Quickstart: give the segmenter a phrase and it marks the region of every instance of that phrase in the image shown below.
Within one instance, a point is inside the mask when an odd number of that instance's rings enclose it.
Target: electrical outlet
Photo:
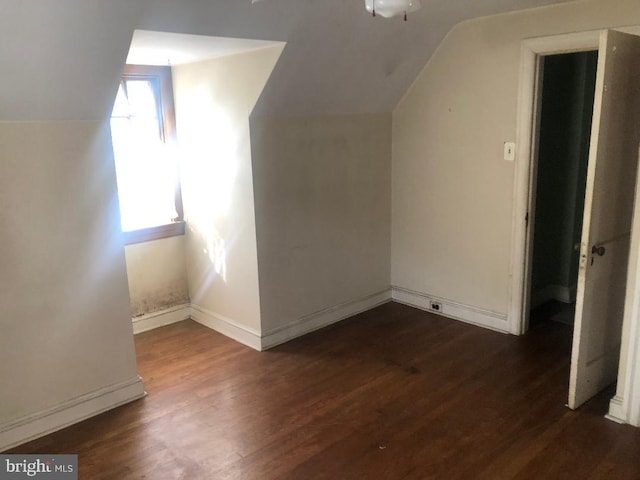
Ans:
[[[435,312],[440,312],[442,311],[442,307],[441,303],[434,301],[430,301],[430,310],[431,310]]]

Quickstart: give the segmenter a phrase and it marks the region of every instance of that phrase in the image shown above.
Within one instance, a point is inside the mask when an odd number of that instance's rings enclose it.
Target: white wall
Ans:
[[[249,116],[284,46],[279,45],[249,52],[173,68],[173,74],[179,147],[182,161],[183,199],[188,231],[186,235],[186,258],[189,294],[195,311],[194,318],[217,328],[221,322],[228,327],[250,333],[258,343],[261,328],[253,187],[249,125]]]
[[[350,312],[347,305],[365,300],[363,307],[371,307],[370,301],[381,302],[379,293],[388,291],[390,278],[390,163],[391,127],[389,114],[359,115],[252,119],[252,139],[262,321],[263,335],[271,335],[284,327],[300,324],[298,333],[339,318],[322,315],[334,309]]]
[[[511,235],[514,175],[514,164],[502,159],[503,142],[515,140],[520,51],[522,39],[621,25],[640,23],[640,11],[636,0],[594,1],[570,3],[527,11],[478,19],[459,24],[448,35],[393,113],[393,152],[392,285],[448,299],[467,306],[506,315],[509,301]]]
[[[122,239],[120,232],[114,168],[108,124],[87,121],[54,123],[0,123],[0,224],[0,318],[3,324],[0,339],[0,451],[4,447],[143,394],[143,388],[137,377]],[[28,415],[37,424],[44,412],[68,406],[79,401],[82,412],[73,410],[29,428],[19,425]],[[87,395],[106,398],[127,386],[135,386],[124,398],[86,407],[80,399]]]
[[[0,317],[3,329],[0,340],[0,449],[76,421],[143,395],[143,385],[137,378],[123,245],[120,231],[113,157],[107,120],[133,29],[139,18],[145,1],[131,0],[63,0],[51,2],[0,0],[0,63],[3,67],[0,109]]]
[[[161,311],[171,307],[182,305],[189,303],[189,295],[185,259],[184,236],[176,236],[167,238],[129,245],[125,246],[126,263],[132,316],[136,317],[146,314]]]

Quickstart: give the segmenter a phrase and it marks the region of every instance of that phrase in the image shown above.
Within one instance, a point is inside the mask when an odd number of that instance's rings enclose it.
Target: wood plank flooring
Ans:
[[[597,397],[575,413],[566,408],[571,329],[563,324],[543,323],[524,337],[508,336],[453,321],[392,302],[341,323],[260,354],[189,320],[136,336],[139,370],[149,394],[146,398],[14,449],[14,453],[78,453],[81,479],[291,479],[300,480],[327,479],[640,479],[640,430],[603,419],[611,391]]]

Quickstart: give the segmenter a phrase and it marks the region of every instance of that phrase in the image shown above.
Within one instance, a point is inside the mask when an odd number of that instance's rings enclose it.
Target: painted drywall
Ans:
[[[120,232],[115,173],[108,122],[82,122],[42,123],[0,123],[0,221],[3,225],[0,234],[0,318],[2,322],[0,341],[0,433],[8,425],[28,415],[36,415],[84,395],[96,392],[137,377],[127,286],[123,240]]]
[[[256,113],[262,116],[344,114],[388,112],[392,110],[447,32],[458,22],[474,17],[553,3],[564,0],[431,0],[423,2],[423,9],[410,14],[407,23],[400,17],[385,19],[379,16],[374,18],[366,11],[362,0],[333,0],[311,1],[289,0],[266,0],[255,2],[248,0],[147,0],[148,5],[137,29],[268,40],[287,41],[287,46],[256,107]]]
[[[450,32],[393,113],[392,206],[392,284],[401,287],[506,315],[510,296],[511,219],[513,202],[514,164],[502,158],[503,142],[515,140],[520,52],[523,39],[622,25],[640,24],[640,10],[635,0],[577,2],[473,20],[460,24]]]
[[[126,261],[131,310],[131,316],[135,317],[164,310],[172,307],[190,303],[185,260],[184,235],[125,246]]]
[[[118,82],[133,32],[147,0],[58,0],[54,2],[35,0],[0,0],[0,64],[2,68],[2,91],[0,95],[0,120],[26,121],[31,120],[101,120],[110,113]]]
[[[544,78],[540,113],[541,117],[537,169],[537,182],[535,198],[534,233],[531,288],[531,303],[534,307],[552,298],[566,302],[575,302],[579,257],[579,253],[574,247],[581,239],[585,189],[597,62],[597,52],[582,52],[546,57],[544,65]]]
[[[280,119],[254,118],[251,123],[261,305],[263,333],[267,334],[318,312],[363,298],[389,288],[390,276],[390,177],[391,119],[389,114],[370,115],[298,117]]]
[[[43,119],[99,119],[111,109],[111,97],[134,29],[267,40],[288,41],[290,45],[259,108],[266,115],[288,114],[353,113],[390,111],[446,33],[456,23],[467,18],[551,3],[564,0],[457,0],[431,0],[406,23],[400,18],[389,19],[373,18],[366,12],[362,1],[326,0],[321,1],[269,0],[254,3],[248,0],[20,0],[0,0],[0,63],[3,67],[3,93],[0,97],[0,118],[14,120]]]
[[[260,331],[260,313],[253,185],[249,125],[249,116],[284,46],[278,45],[249,52],[191,64],[173,67],[173,79],[178,137],[183,185],[182,189],[187,230],[185,247],[189,295],[193,306],[256,332]]]

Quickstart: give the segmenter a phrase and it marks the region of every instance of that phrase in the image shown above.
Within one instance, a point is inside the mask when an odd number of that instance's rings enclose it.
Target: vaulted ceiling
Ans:
[[[287,45],[254,111],[254,115],[316,115],[334,113],[362,113],[391,111],[449,30],[460,21],[480,16],[558,3],[565,0],[422,0],[423,9],[410,15],[409,20],[373,18],[364,10],[364,0],[265,0],[252,4],[250,0],[0,0],[0,120],[71,120],[102,119],[110,110],[118,77],[123,66],[134,29],[138,29],[241,38],[286,41]]]

